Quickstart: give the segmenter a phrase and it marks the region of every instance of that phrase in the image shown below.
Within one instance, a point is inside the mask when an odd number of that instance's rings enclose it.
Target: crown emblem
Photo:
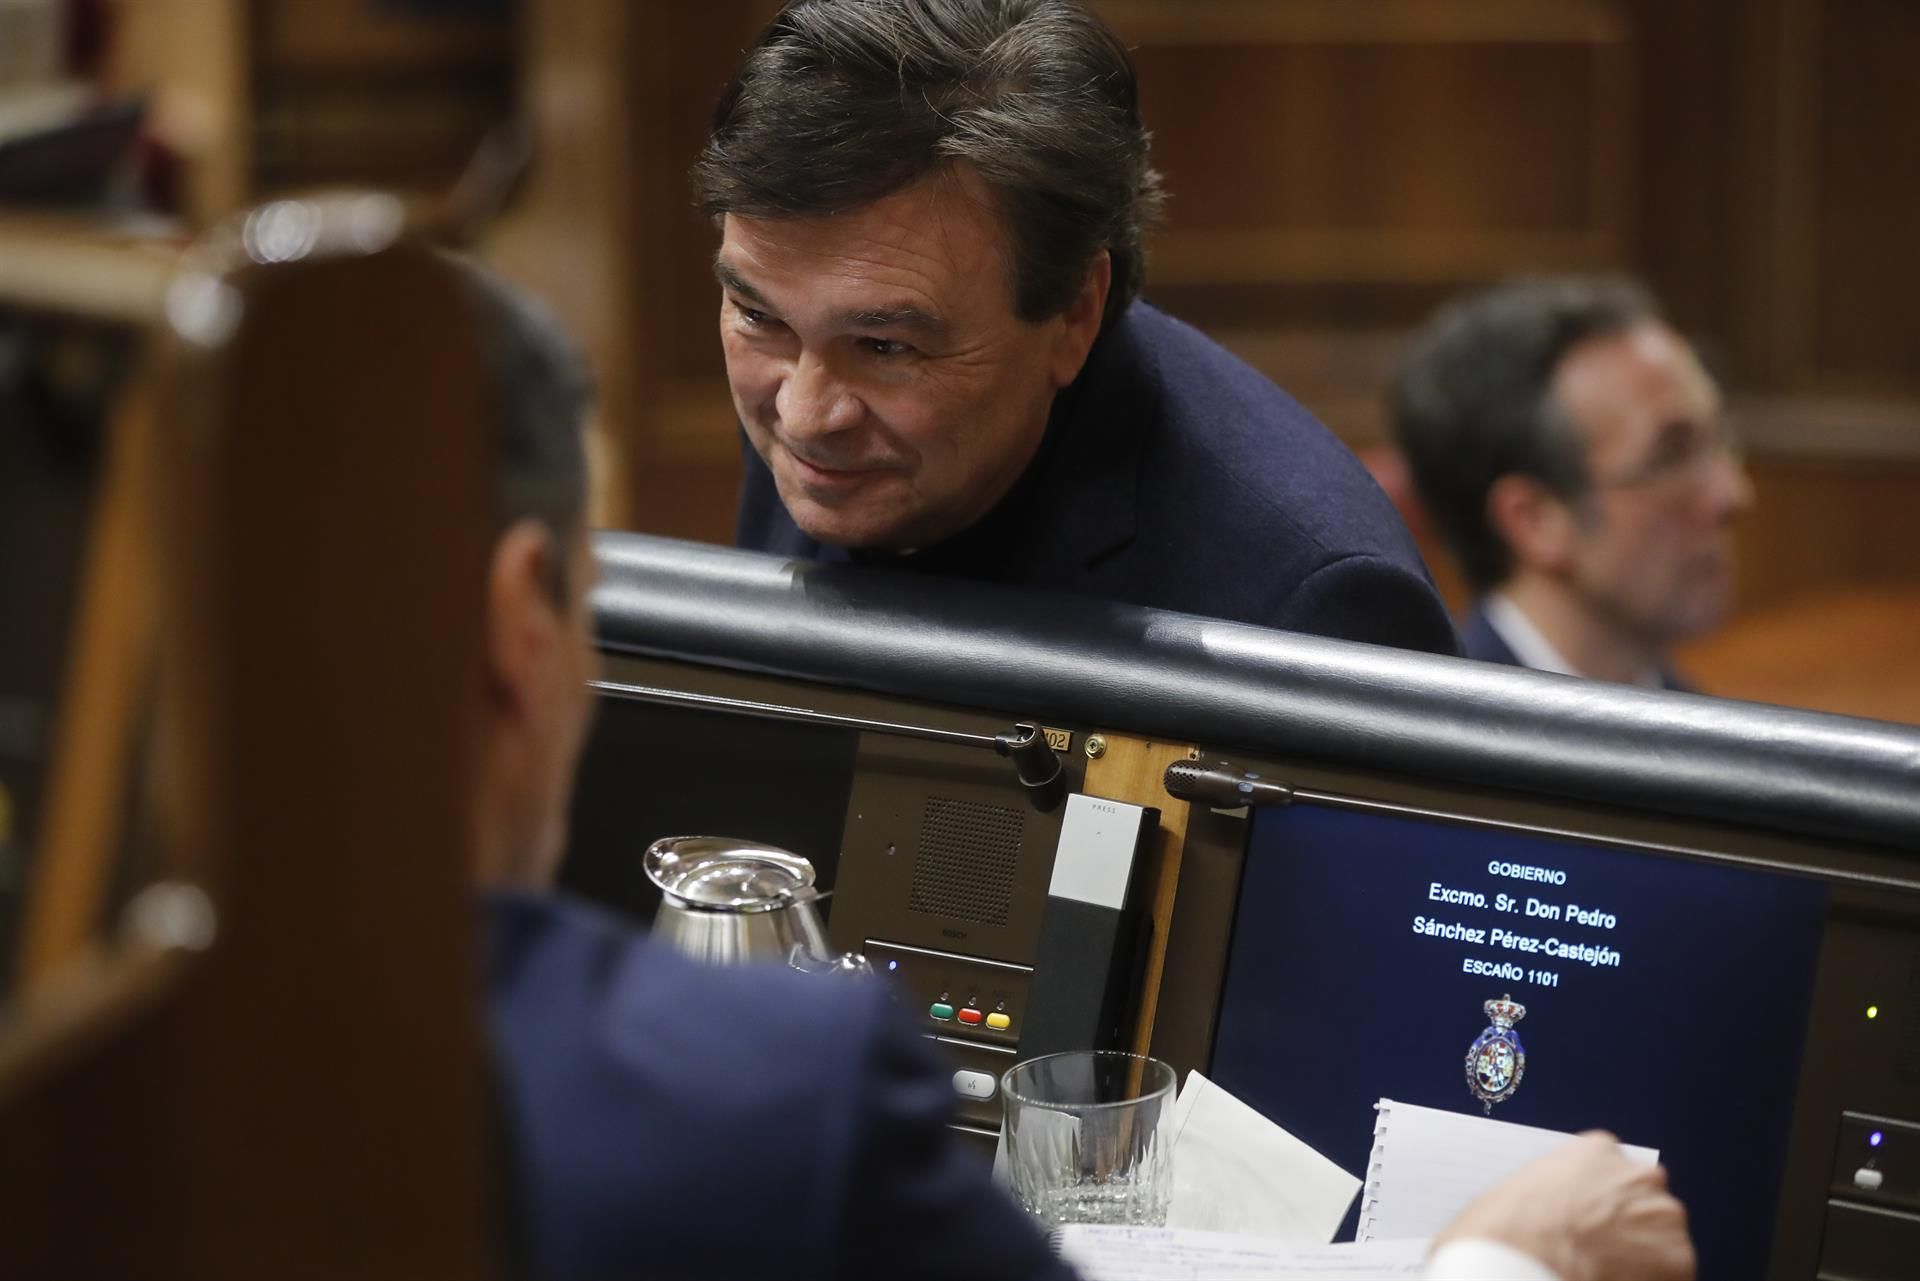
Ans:
[[[1509,1030],[1527,1015],[1525,1006],[1512,1000],[1509,996],[1483,1002],[1483,1010],[1491,1022],[1493,1029]]]
[[[1483,1112],[1490,1115],[1493,1104],[1507,1100],[1518,1088],[1526,1068],[1526,1054],[1514,1027],[1526,1014],[1526,1008],[1507,995],[1484,1002],[1482,1008],[1490,1023],[1468,1048],[1465,1063],[1466,1082],[1470,1091],[1483,1105]]]

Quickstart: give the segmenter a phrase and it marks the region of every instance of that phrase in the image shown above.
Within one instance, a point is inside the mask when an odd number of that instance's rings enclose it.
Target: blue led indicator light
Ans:
[[[1869,1146],[1875,1148],[1881,1146],[1884,1138],[1884,1132],[1876,1130],[1869,1135],[1868,1142]]]
[[[899,968],[899,963],[897,959],[888,961],[888,968],[890,972],[895,971]]]

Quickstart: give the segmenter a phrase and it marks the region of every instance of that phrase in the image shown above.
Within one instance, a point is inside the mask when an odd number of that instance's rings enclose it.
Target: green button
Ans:
[[[954,1008],[948,1004],[935,1002],[930,1008],[930,1016],[937,1020],[951,1020],[954,1016]]]

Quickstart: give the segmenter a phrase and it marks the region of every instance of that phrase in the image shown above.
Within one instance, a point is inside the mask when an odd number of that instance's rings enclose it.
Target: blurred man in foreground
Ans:
[[[876,982],[822,980],[789,970],[700,966],[587,906],[546,891],[563,845],[568,793],[591,710],[592,637],[587,595],[593,571],[584,522],[586,381],[574,353],[548,322],[489,279],[472,277],[490,345],[500,528],[487,573],[485,725],[478,804],[486,995],[525,1274],[536,1278],[801,1279],[1072,1281],[1041,1235],[945,1126],[952,1100],[950,1077]],[[1683,1213],[1657,1168],[1632,1165],[1609,1137],[1586,1137],[1482,1199],[1441,1242],[1429,1276],[1439,1281],[1682,1281],[1693,1275]]]
[[[1461,633],[1466,656],[1605,680],[1685,689],[1669,665],[1670,647],[1718,626],[1728,611],[1734,584],[1732,522],[1751,505],[1751,487],[1722,423],[1720,392],[1685,340],[1663,322],[1649,297],[1622,281],[1562,279],[1513,283],[1448,305],[1417,338],[1392,388],[1392,419],[1423,501],[1454,552],[1478,600]]]

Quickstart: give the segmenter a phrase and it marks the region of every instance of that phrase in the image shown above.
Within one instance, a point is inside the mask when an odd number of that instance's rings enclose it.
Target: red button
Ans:
[[[963,1024],[976,1025],[982,1023],[983,1015],[980,1010],[971,1008],[963,1008],[957,1011],[958,1020]]]

